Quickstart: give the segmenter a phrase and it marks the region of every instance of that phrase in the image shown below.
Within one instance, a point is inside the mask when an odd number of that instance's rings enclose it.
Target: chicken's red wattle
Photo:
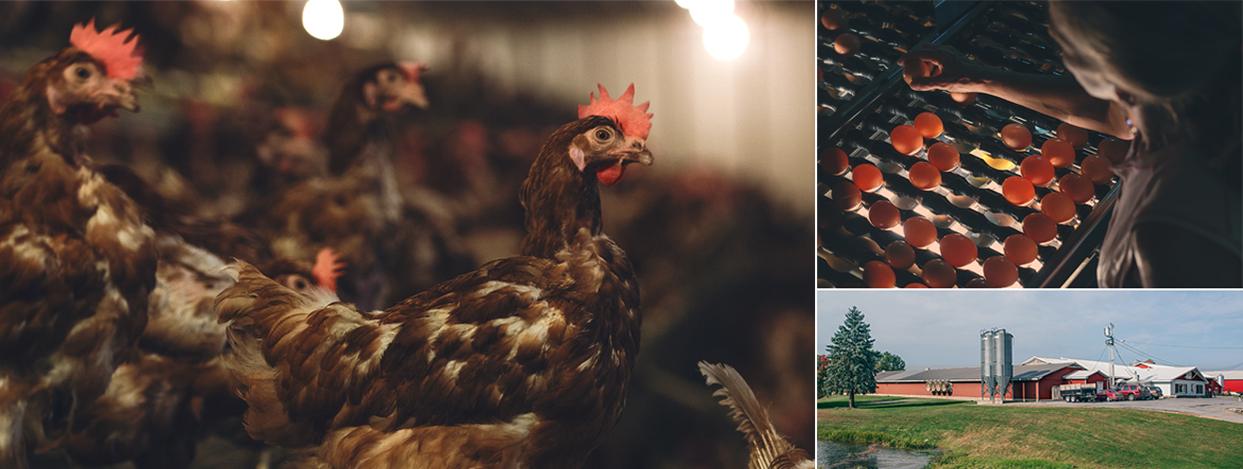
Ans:
[[[614,185],[618,183],[624,174],[625,168],[620,159],[618,161],[610,165],[600,167],[597,171],[597,177],[600,182],[606,185]]]

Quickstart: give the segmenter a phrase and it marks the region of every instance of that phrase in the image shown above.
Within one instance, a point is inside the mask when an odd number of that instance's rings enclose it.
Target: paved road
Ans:
[[[1172,398],[1143,401],[1126,401],[1087,403],[1069,403],[1062,401],[1042,401],[1038,403],[1018,403],[1009,405],[1083,407],[1103,407],[1126,408],[1181,413],[1222,420],[1243,423],[1243,415],[1228,409],[1243,409],[1243,402],[1239,398],[1219,396],[1212,398]]]

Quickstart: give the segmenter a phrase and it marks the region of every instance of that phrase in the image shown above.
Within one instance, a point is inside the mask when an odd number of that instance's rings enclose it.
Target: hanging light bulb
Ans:
[[[311,36],[321,40],[332,40],[341,34],[344,24],[344,15],[341,3],[337,0],[308,0],[304,7],[302,18],[304,27]]]
[[[732,60],[740,56],[745,50],[749,42],[749,31],[745,22],[740,18],[734,15],[730,15],[705,25],[703,39],[705,47],[711,56],[720,60]]]

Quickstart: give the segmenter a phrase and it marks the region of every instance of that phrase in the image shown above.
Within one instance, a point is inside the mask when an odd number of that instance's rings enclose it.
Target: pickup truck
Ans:
[[[1134,384],[1121,384],[1116,389],[1105,392],[1107,399],[1111,401],[1124,400],[1144,400],[1153,399],[1152,395],[1145,386]]]

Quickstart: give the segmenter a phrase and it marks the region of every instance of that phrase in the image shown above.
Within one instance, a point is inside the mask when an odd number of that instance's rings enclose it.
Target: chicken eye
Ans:
[[[307,288],[307,286],[306,282],[300,279],[295,282],[296,289],[301,290]]]
[[[595,132],[595,137],[600,140],[606,140],[610,137],[610,133],[604,129],[600,129]]]
[[[90,76],[90,72],[84,67],[80,67],[76,69],[76,74],[78,78],[85,79],[89,77]]]

